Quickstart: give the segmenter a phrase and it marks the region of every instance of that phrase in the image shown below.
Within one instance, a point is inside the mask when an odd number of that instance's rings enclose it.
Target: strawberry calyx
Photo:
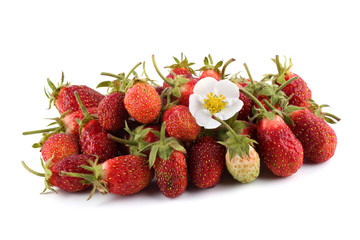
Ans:
[[[213,120],[214,119],[221,123],[227,130],[226,134],[228,136],[224,137],[223,141],[218,141],[218,142],[226,147],[229,154],[231,160],[235,155],[243,156],[244,154],[249,155],[250,148],[256,141],[249,138],[248,136],[236,133],[234,129],[228,124],[226,122],[215,116],[213,116]]]
[[[151,130],[150,128],[145,128],[144,129],[145,125],[142,125],[137,127],[133,130],[130,129],[126,121],[125,122],[125,126],[124,130],[129,134],[129,139],[125,139],[119,138],[109,133],[107,137],[116,142],[124,144],[128,146],[130,151],[130,155],[135,155],[139,156],[146,157],[146,153],[145,155],[141,150],[145,148],[144,147],[148,145],[149,143],[144,140],[146,136]],[[151,131],[155,134],[159,133],[156,131]]]
[[[278,73],[274,75],[272,74],[267,74],[267,78],[272,79],[272,82],[275,83],[282,84],[286,82],[285,77],[285,76],[289,74],[290,70],[293,65],[290,57],[289,59],[289,63],[287,66],[287,59],[285,56],[285,61],[283,65],[280,62],[279,57],[277,54],[274,60],[273,58],[272,61],[276,64],[278,72]]]
[[[76,119],[79,125],[79,134],[81,134],[83,128],[86,124],[92,120],[97,119],[97,116],[93,115],[90,115],[84,105],[83,105],[79,95],[77,91],[75,91],[74,94],[76,99],[83,114],[84,118],[80,120],[78,119]]]
[[[49,98],[49,107],[48,109],[52,108],[51,107],[55,102],[62,88],[69,86],[71,84],[68,82],[64,83],[64,72],[62,72],[61,82],[56,86],[55,85],[49,78],[47,78],[47,82],[51,90],[51,92],[47,90],[44,88],[45,95]]]
[[[141,152],[150,149],[149,160],[149,168],[153,167],[154,164],[157,157],[157,156],[164,160],[168,160],[173,151],[179,151],[185,154],[186,150],[175,137],[166,137],[166,125],[164,121],[163,123],[160,132],[160,138],[158,141],[151,143],[147,145],[142,149],[140,150]]]
[[[56,127],[44,129],[35,130],[31,131],[27,131],[22,133],[24,135],[29,135],[42,133],[42,137],[40,141],[32,145],[33,148],[39,148],[41,149],[46,140],[52,135],[54,134],[61,133],[65,133],[66,131],[65,127],[62,120],[64,119],[64,117],[68,115],[71,111],[71,109],[60,115],[60,117],[53,118],[49,118],[50,120],[54,120],[54,122],[49,123],[47,127],[58,124],[58,126]]]
[[[94,194],[97,189],[103,195],[108,193],[107,183],[103,179],[103,171],[102,166],[98,161],[98,156],[94,155],[95,159],[95,161],[88,159],[87,160],[90,166],[86,165],[83,165],[79,166],[93,173],[89,174],[83,173],[68,172],[62,171],[60,172],[60,176],[64,176],[63,175],[67,176],[80,178],[84,180],[84,183],[88,184],[92,184],[93,186],[92,190],[87,200],[90,200]]]
[[[328,112],[323,112],[323,110],[322,109],[326,107],[330,107],[329,105],[325,104],[320,105],[316,103],[313,99],[310,99],[308,108],[309,108],[311,112],[312,112],[317,116],[323,119],[327,122],[331,124],[335,124],[342,119],[333,114]]]
[[[44,181],[45,187],[42,193],[45,193],[47,189],[48,190],[52,191],[56,193],[58,192],[53,188],[52,189],[52,185],[49,180],[52,175],[50,168],[53,164],[52,162],[52,158],[51,158],[45,163],[43,159],[41,157],[40,159],[42,168],[44,169],[44,173],[40,173],[36,171],[35,171],[26,165],[24,161],[21,162],[24,168],[31,173],[35,175],[40,177],[44,177]]]
[[[217,62],[218,63],[214,64],[213,60],[210,54],[208,56],[204,58],[204,66],[203,66],[196,71],[198,71],[205,72],[203,71],[211,70],[218,74],[221,80],[225,78],[229,75],[225,75],[225,71],[227,67],[231,62],[235,61],[234,57],[230,59],[223,65],[224,62],[222,60]],[[223,66],[221,70],[220,71],[221,66]]]
[[[182,68],[187,69],[191,74],[196,75],[195,72],[190,66],[194,65],[196,63],[190,62],[188,61],[187,57],[182,54],[184,53],[181,53],[181,58],[180,60],[175,57],[173,57],[176,63],[169,66],[164,67],[166,68],[170,68],[171,70],[171,71],[175,69]]]

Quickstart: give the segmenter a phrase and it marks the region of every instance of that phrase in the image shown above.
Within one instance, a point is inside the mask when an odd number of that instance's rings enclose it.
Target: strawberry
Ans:
[[[209,53],[208,57],[205,57],[204,62],[204,66],[197,70],[202,72],[200,76],[200,79],[202,79],[206,77],[211,77],[219,81],[220,79],[224,79],[226,77],[225,72],[226,67],[232,62],[236,60],[233,58],[226,62],[223,67],[221,71],[220,68],[223,64],[223,61],[221,61],[217,62],[214,66],[213,61],[211,56]]]
[[[46,162],[49,160],[51,160],[53,164],[64,158],[70,156],[74,154],[79,154],[79,145],[77,137],[73,135],[62,133],[57,133],[49,136],[44,143],[41,148],[41,152],[43,160]]]
[[[187,107],[182,105],[178,105],[170,108],[164,112],[163,118],[163,122],[166,123],[166,130],[169,135],[178,139],[178,140],[186,142],[195,140],[199,133],[200,133],[201,127],[197,124],[195,119],[192,115]]]
[[[252,100],[245,94],[241,92],[239,94],[239,99],[243,101],[243,106],[239,112],[237,118],[239,120],[241,120],[248,121],[250,116],[251,116],[251,111],[252,107],[254,104]]]
[[[75,92],[75,96],[82,111],[83,111],[84,119],[81,120],[79,124],[80,128],[80,149],[83,154],[92,154],[98,156],[100,163],[108,159],[115,157],[119,155],[118,148],[117,144],[115,142],[108,138],[107,133],[96,118],[95,116],[89,115],[82,103],[77,92]]]
[[[233,177],[236,180],[242,183],[246,183],[254,181],[259,175],[260,171],[260,158],[258,154],[253,147],[250,146],[249,153],[250,154],[242,154],[244,155],[240,156],[237,154],[231,158],[229,152],[226,153],[225,159],[226,166],[229,172]]]
[[[312,97],[312,93],[306,83],[301,77],[294,73],[290,71],[292,64],[291,59],[289,59],[290,63],[288,67],[285,62],[284,66],[280,63],[278,54],[275,59],[272,60],[277,64],[278,74],[274,75],[272,81],[279,85],[283,84],[287,81],[297,76],[297,79],[286,86],[282,90],[288,97],[292,96],[289,103],[296,106],[304,107],[308,106],[308,102]]]
[[[53,93],[45,92],[47,96],[50,100],[50,108],[53,103],[58,110],[60,114],[64,114],[65,112],[70,111],[69,113],[79,110],[80,108],[74,96],[74,92],[78,92],[79,96],[83,103],[86,108],[97,107],[100,102],[104,97],[104,95],[89,87],[84,85],[70,85],[70,83],[64,83],[64,75],[62,72],[62,76],[61,83],[57,87],[48,79],[48,83]]]
[[[177,197],[185,191],[187,184],[187,164],[185,155],[179,151],[173,151],[168,159],[163,159],[159,157],[156,158],[154,166],[156,177],[157,184],[161,191],[166,197],[173,198]]]
[[[154,176],[153,170],[149,168],[147,159],[146,158],[134,155],[125,155],[109,159],[102,163],[98,164],[97,161],[90,161],[90,167],[83,166],[91,172],[87,174],[78,174],[64,171],[62,174],[67,176],[80,177],[93,185],[93,188],[88,199],[92,197],[96,190],[103,194],[112,193],[118,195],[129,195],[134,194],[142,190],[150,183]]]
[[[337,144],[337,139],[336,135],[334,131],[325,121],[325,120],[317,116],[308,109],[304,109],[298,110],[289,114],[294,124],[289,124],[290,128],[302,145],[304,150],[304,156],[305,158],[314,162],[320,163],[328,160],[334,155]]]
[[[44,169],[45,173],[39,173],[31,169],[23,162],[22,163],[25,168],[30,172],[34,174],[45,178],[45,188],[43,192],[50,190],[56,192],[53,186],[57,187],[65,191],[71,192],[75,192],[82,191],[87,189],[91,186],[89,183],[78,177],[67,176],[62,174],[62,172],[67,172],[81,174],[88,174],[91,172],[81,166],[89,166],[88,160],[93,161],[96,157],[91,155],[81,154],[75,154],[59,160],[56,162],[49,160],[45,163],[41,161],[42,166]]]
[[[188,162],[189,174],[192,181],[195,186],[199,188],[208,188],[213,187],[220,181],[225,165],[225,159],[226,149],[223,145],[219,144],[216,140],[210,137],[201,137],[192,144],[189,149],[188,158]]]
[[[98,110],[98,117],[99,121],[103,128],[107,131],[117,131],[121,129],[125,126],[125,121],[128,117],[128,114],[125,108],[124,103],[124,96],[122,93],[118,92],[113,92],[108,95],[99,103]]]
[[[272,111],[268,112],[262,104],[250,93],[243,89],[240,90],[248,95],[255,103],[259,107],[257,119],[257,138],[259,151],[266,165],[275,175],[283,177],[289,176],[297,172],[300,167],[302,166],[304,153],[300,142],[286,124],[281,116],[280,117],[281,112],[273,107],[266,99],[265,101],[267,105],[271,106]]]
[[[144,82],[138,81],[131,87],[127,90],[125,94],[124,103],[125,107],[129,114],[131,116],[137,121],[143,124],[148,124],[154,122],[159,116],[161,109],[162,105],[162,101],[159,95],[153,86],[149,84]]]
[[[166,197],[173,198],[177,197],[182,194],[185,190],[187,186],[187,164],[185,155],[186,151],[185,149],[175,138],[171,137],[166,138],[165,122],[161,125],[160,137],[159,141],[150,144],[144,149],[148,150],[150,149],[149,159],[149,163],[150,167],[154,167],[156,176],[156,181],[158,186],[161,191]]]
[[[146,158],[134,155],[126,155],[124,156],[116,157],[108,160],[103,163],[101,172],[102,180],[106,182],[107,190],[111,193],[119,195],[128,195],[136,193],[140,191],[146,187],[150,183],[154,176],[153,170],[149,168],[148,164],[148,160]]]
[[[302,165],[304,152],[302,146],[300,142],[293,133],[280,116],[276,115],[273,119],[265,118],[259,121],[257,125],[257,135],[259,146],[259,150],[263,158],[266,165],[275,175],[283,177],[289,176],[297,172]]]

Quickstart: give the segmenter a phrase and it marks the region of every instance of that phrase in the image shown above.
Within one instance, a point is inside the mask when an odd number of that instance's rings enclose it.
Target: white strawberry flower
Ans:
[[[222,80],[218,81],[215,79],[210,77],[206,77],[197,82],[193,90],[193,94],[189,97],[189,110],[196,120],[197,124],[207,129],[213,129],[219,127],[222,123],[212,118],[214,116],[222,120],[226,120],[234,116],[243,106],[243,102],[239,98],[239,89],[236,84],[228,80]]]

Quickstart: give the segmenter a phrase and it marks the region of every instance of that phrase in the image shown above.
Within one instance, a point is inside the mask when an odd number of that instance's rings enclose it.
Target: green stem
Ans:
[[[106,135],[108,136],[108,138],[116,142],[122,143],[122,144],[134,146],[138,146],[138,143],[134,141],[127,140],[116,137],[110,134]]]
[[[166,143],[166,138],[165,134],[166,130],[166,124],[167,123],[163,122],[161,128],[160,137],[160,141],[162,145],[165,145]]]
[[[24,132],[21,134],[26,135],[30,135],[34,134],[43,133],[55,131],[60,127],[55,127],[53,128],[45,129],[30,131]]]
[[[251,84],[255,84],[254,83],[252,76],[246,63],[243,64],[249,77]]]
[[[224,121],[217,117],[213,115],[212,118],[219,122],[228,129],[229,132],[234,135],[235,138],[237,135],[233,129]]]
[[[143,72],[146,78],[149,79],[150,79],[146,72],[145,66],[145,62],[143,62]]]
[[[168,84],[172,87],[174,87],[175,86],[173,82],[171,81],[170,80],[170,79],[164,77],[160,71],[155,61],[155,58],[153,54],[152,57],[152,61],[155,69],[159,76]]]
[[[276,93],[280,92],[281,90],[294,81],[298,79],[297,75],[296,77],[294,77],[288,80],[279,87],[276,91]]]
[[[271,110],[276,110],[276,108],[269,102],[267,101],[269,100],[265,99],[264,102]]]
[[[122,76],[121,75],[111,74],[113,73],[102,72],[101,75],[105,76],[109,76],[119,79],[121,79]]]
[[[140,62],[136,64],[130,71],[126,76],[124,80],[125,83],[128,79],[131,73],[133,73],[138,66],[142,64],[141,62]]]
[[[234,61],[237,61],[233,58],[232,58],[226,62],[223,67],[221,73],[221,78],[223,79],[225,75],[225,70],[230,63]]]
[[[20,162],[22,163],[23,167],[31,173],[38,176],[43,177],[45,177],[45,174],[44,173],[40,173],[33,170],[26,165],[24,161]]]
[[[260,101],[253,95],[244,89],[243,88],[239,90],[241,91],[241,92],[245,94],[252,99],[255,104],[264,111],[267,112],[266,108],[262,105]]]

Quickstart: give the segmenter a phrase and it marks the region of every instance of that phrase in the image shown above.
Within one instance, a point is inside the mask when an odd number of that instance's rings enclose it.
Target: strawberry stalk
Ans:
[[[124,139],[116,137],[109,133],[107,134],[108,138],[116,142],[121,143],[127,145],[134,146],[138,146],[138,142]]]
[[[224,79],[225,77],[225,71],[227,67],[231,62],[236,61],[236,59],[232,58],[228,60],[223,66],[221,73],[221,78]]]
[[[254,81],[248,67],[246,63],[243,64],[249,77],[251,84],[254,84]]]
[[[53,128],[43,129],[31,131],[27,131],[22,133],[24,135],[29,135],[43,133],[51,132],[55,131],[59,129],[59,127],[55,127]]]
[[[155,61],[155,58],[153,54],[152,57],[152,61],[155,69],[159,76],[168,84],[172,87],[175,87],[175,85],[172,80],[172,79],[164,77],[160,71]]]
[[[287,86],[288,85],[294,81],[298,79],[297,75],[296,77],[294,77],[288,80],[279,87],[276,91],[276,93],[277,93]]]

